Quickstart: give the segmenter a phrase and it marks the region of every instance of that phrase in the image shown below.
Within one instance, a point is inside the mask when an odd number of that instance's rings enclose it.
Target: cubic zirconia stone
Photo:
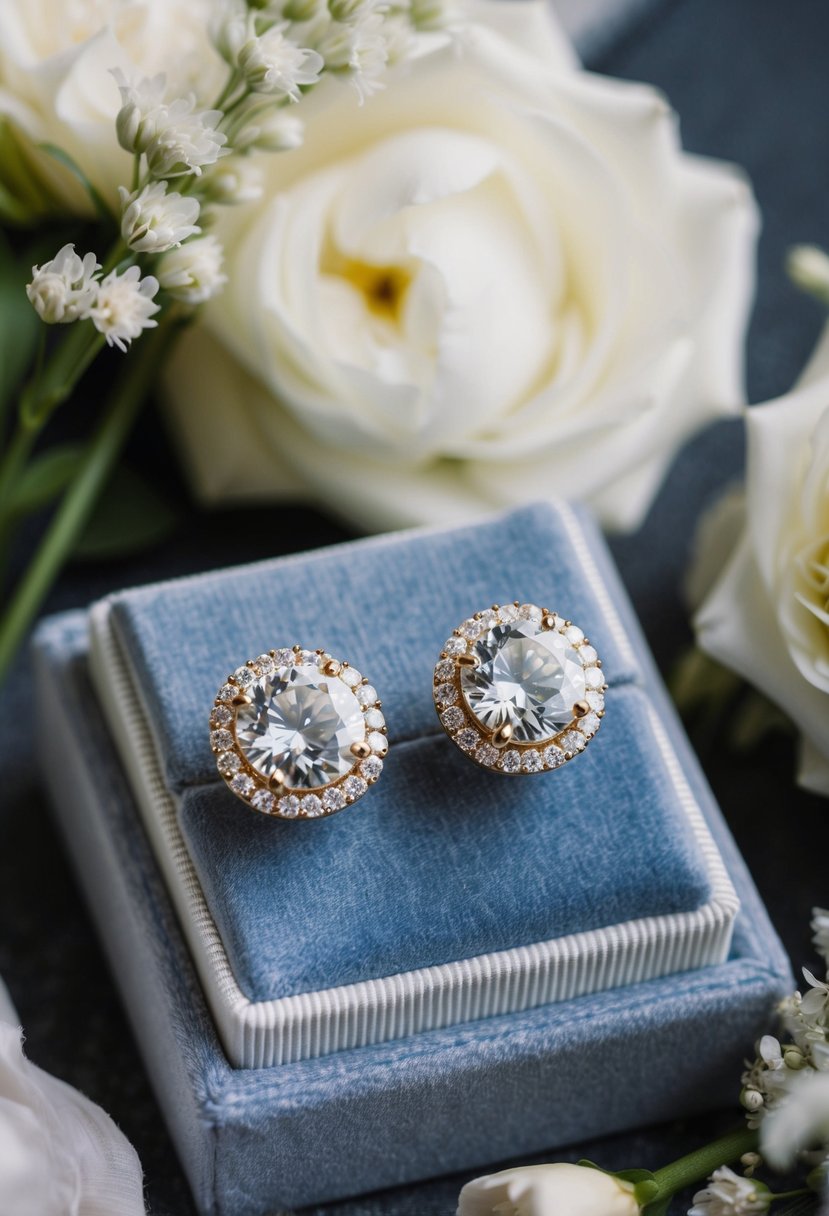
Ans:
[[[266,790],[256,790],[256,792],[251,799],[251,805],[259,811],[267,814],[271,814],[273,810],[275,802],[275,798],[273,794]]]
[[[289,648],[280,648],[275,651],[273,658],[274,665],[278,667],[282,667],[290,665],[293,661],[295,657],[295,653]]]
[[[335,812],[343,809],[346,805],[346,798],[342,791],[339,787],[335,787],[326,790],[322,797],[322,804],[326,811],[331,812]]]
[[[258,656],[255,661],[256,668],[261,675],[267,674],[273,669],[274,663],[270,655],[263,653]]]
[[[462,710],[458,707],[454,706],[447,709],[441,714],[441,720],[446,729],[450,731],[456,730],[463,726],[465,721],[465,716]]]
[[[388,739],[384,734],[378,731],[371,731],[367,737],[367,741],[373,752],[383,757],[388,752]]]
[[[295,662],[304,665],[311,665],[319,667],[322,658],[314,651],[306,649],[302,649],[298,655],[295,651]]]
[[[211,714],[211,724],[215,727],[225,726],[232,720],[233,716],[232,712],[227,705],[219,705],[215,706]]]
[[[589,690],[585,696],[585,700],[592,710],[598,712],[604,709],[605,705],[605,701],[604,694],[594,690]]]
[[[314,664],[298,663],[257,679],[247,690],[252,702],[237,711],[236,736],[238,744],[250,764],[267,779],[281,769],[286,785],[293,789],[313,789],[327,784],[350,771],[355,761],[350,746],[365,739],[365,725],[362,711],[353,692],[337,678],[324,676]]]
[[[301,810],[304,815],[311,818],[318,817],[324,813],[323,805],[320,797],[315,794],[305,795],[301,800]]]
[[[479,762],[488,766],[492,766],[496,764],[499,756],[499,750],[490,744],[484,743],[476,750],[475,755]]]
[[[584,675],[585,683],[587,688],[601,690],[605,683],[605,678],[601,669],[597,667],[589,667],[584,670]]]
[[[576,626],[572,625],[565,629],[564,635],[569,642],[574,646],[580,644],[584,639],[584,634],[582,630]]]
[[[510,749],[503,753],[500,763],[500,767],[507,773],[516,773],[520,771],[521,765],[520,753],[514,749]]]
[[[216,751],[226,751],[233,747],[233,734],[228,730],[223,728],[211,732],[210,739],[211,747]]]
[[[222,776],[228,778],[238,772],[241,767],[241,762],[238,756],[233,752],[224,752],[219,755],[217,761],[217,769]]]
[[[554,769],[561,766],[565,761],[565,755],[563,751],[554,745],[551,745],[543,751],[543,760],[544,764],[547,769]]]
[[[455,656],[466,653],[468,648],[465,639],[454,635],[445,642],[443,649],[447,655]]]
[[[383,762],[380,757],[375,755],[368,758],[361,763],[360,767],[360,771],[363,777],[370,781],[376,780],[382,772],[383,768]]]
[[[582,645],[579,649],[580,656],[585,666],[588,666],[595,663],[598,657],[596,650],[590,645]]]
[[[367,783],[363,778],[355,775],[351,775],[345,779],[342,785],[343,792],[349,802],[353,801],[362,796],[367,791]]]
[[[460,627],[460,632],[464,638],[471,640],[475,638],[481,633],[484,628],[483,623],[473,617],[466,620]]]
[[[435,698],[438,703],[445,705],[452,705],[457,699],[457,691],[454,685],[448,683],[444,683],[435,687]]]
[[[501,605],[498,611],[499,620],[504,623],[510,623],[518,619],[518,608],[513,604]]]
[[[362,707],[372,706],[377,700],[377,691],[372,685],[366,684],[359,687],[356,691],[356,696],[357,700]]]
[[[246,666],[242,666],[237,669],[233,675],[234,680],[238,688],[244,691],[252,684],[257,677],[255,672],[250,668]]]
[[[575,650],[560,633],[543,629],[538,621],[523,619],[512,623],[496,626],[474,643],[473,652],[479,662],[476,668],[462,668],[460,682],[463,696],[471,711],[489,732],[505,724],[511,725],[515,743],[532,742],[553,737],[573,719],[573,704],[585,696],[585,671]]]
[[[236,793],[246,797],[252,793],[255,787],[253,779],[247,773],[238,773],[230,782],[231,787]]]
[[[367,727],[372,730],[381,730],[385,725],[385,719],[383,713],[379,710],[375,708],[369,708],[364,715],[365,722]]]
[[[560,740],[561,745],[567,752],[576,753],[582,751],[586,745],[586,741],[583,735],[577,730],[570,730]]]
[[[278,811],[283,816],[289,818],[294,818],[298,816],[300,809],[300,799],[295,795],[285,795],[280,798],[277,804]]]
[[[359,671],[352,667],[343,667],[339,677],[348,687],[355,688],[362,683],[362,675]]]
[[[530,604],[523,604],[519,609],[519,619],[537,622],[541,621],[542,614],[541,610],[538,606]]]
[[[539,771],[543,769],[543,763],[540,752],[535,749],[530,749],[522,753],[521,760],[521,767],[523,772],[531,773]]]
[[[591,712],[579,721],[579,728],[582,733],[588,736],[594,735],[598,729],[601,721],[596,713]]]
[[[451,680],[454,674],[455,668],[454,662],[450,659],[440,660],[436,666],[434,676],[435,680],[440,681],[444,681]]]
[[[461,748],[468,751],[472,750],[477,746],[480,737],[477,731],[472,728],[467,728],[462,730],[455,736],[455,740]]]
[[[227,682],[220,690],[217,699],[222,702],[227,703],[231,702],[238,693],[238,687]]]

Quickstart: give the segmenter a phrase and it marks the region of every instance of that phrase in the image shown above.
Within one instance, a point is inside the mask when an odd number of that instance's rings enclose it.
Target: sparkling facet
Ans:
[[[320,797],[314,793],[303,797],[300,804],[302,813],[307,817],[313,818],[322,815],[324,811],[323,805]]]
[[[361,673],[353,667],[343,667],[340,673],[340,679],[349,687],[354,688],[361,684],[363,678]]]
[[[369,684],[359,686],[355,693],[356,697],[360,705],[364,707],[373,705],[377,699],[377,693],[375,688]]]
[[[275,798],[273,794],[266,790],[256,790],[256,792],[251,799],[252,806],[259,811],[268,814],[272,813],[275,802]]]
[[[331,812],[335,812],[342,809],[346,806],[346,799],[344,794],[339,787],[333,787],[325,791],[322,797],[322,804],[326,811]]]
[[[498,614],[494,609],[488,609],[481,614],[479,622],[479,626],[481,630],[488,630],[498,623],[499,619]]]
[[[490,744],[484,743],[476,750],[475,755],[479,762],[490,767],[495,764],[499,756],[499,750]]]
[[[274,663],[270,655],[262,653],[255,660],[256,667],[260,674],[266,674],[273,669]]]
[[[472,728],[466,728],[458,733],[455,739],[459,746],[465,750],[473,750],[478,743],[480,737],[477,731]]]
[[[589,667],[585,669],[584,677],[587,688],[596,689],[603,689],[605,682],[604,674],[601,669],[597,667]]]
[[[285,795],[278,800],[277,807],[279,813],[283,816],[289,818],[294,818],[298,816],[300,809],[300,799],[295,795]]]
[[[506,772],[511,773],[516,773],[520,771],[521,765],[520,753],[514,749],[510,749],[503,753],[500,763],[500,767]]]
[[[577,730],[571,730],[561,737],[560,744],[565,750],[572,753],[576,753],[582,751],[586,745],[586,741],[583,735]]]
[[[535,749],[529,749],[522,753],[521,760],[522,772],[536,772],[543,769],[543,763],[540,752]]]
[[[445,642],[443,649],[447,655],[458,655],[466,653],[468,648],[466,641],[462,638],[454,635]]]
[[[247,773],[240,773],[231,780],[230,784],[235,793],[239,794],[246,797],[251,794],[255,787],[253,779]]]
[[[448,683],[444,683],[435,687],[435,698],[440,704],[448,705],[453,704],[457,699],[457,691],[454,685]]]
[[[211,732],[210,739],[211,747],[216,751],[226,751],[233,747],[233,734],[228,730],[222,728]]]
[[[366,726],[372,730],[379,730],[383,728],[385,724],[385,719],[383,713],[379,710],[375,708],[369,708],[364,715]]]
[[[560,748],[554,745],[551,745],[543,751],[543,759],[545,767],[549,769],[553,769],[558,767],[565,762],[565,754]]]
[[[541,609],[537,606],[532,604],[522,604],[519,609],[519,617],[524,620],[540,622],[542,615]]]
[[[388,750],[388,739],[384,734],[378,731],[371,731],[367,737],[367,741],[373,752],[381,756],[385,755]]]
[[[451,680],[454,674],[455,668],[454,662],[450,659],[440,660],[436,666],[434,676],[435,680],[442,681]]]
[[[219,727],[227,725],[233,718],[232,711],[225,705],[219,705],[214,707],[210,717],[211,724],[215,727]]]
[[[245,690],[256,680],[256,673],[250,668],[246,666],[242,666],[233,673],[233,678],[236,684],[239,689]]]
[[[379,756],[370,756],[360,764],[360,773],[369,781],[376,780],[382,772],[383,768],[383,762]]]
[[[518,619],[518,608],[513,604],[501,605],[498,612],[499,619],[505,623],[510,623]]]
[[[288,648],[280,648],[275,651],[273,658],[274,665],[283,667],[292,663],[295,657],[294,652]]]
[[[538,622],[528,619],[495,627],[480,638],[472,650],[479,662],[477,667],[461,669],[461,686],[463,695],[472,712],[490,733],[506,723],[512,725],[514,742],[530,742],[552,737],[572,720],[574,703],[583,698],[585,692],[584,671],[576,652],[561,634],[543,629]]]
[[[447,730],[452,731],[459,729],[465,723],[465,716],[462,710],[456,705],[445,710],[441,715],[441,721]]]
[[[220,754],[217,760],[217,768],[220,774],[224,777],[230,777],[237,773],[241,767],[241,760],[235,752],[225,752]]]
[[[481,621],[477,620],[473,617],[466,620],[460,627],[460,631],[463,636],[470,640],[476,638],[482,631],[484,627]]]
[[[351,746],[365,738],[365,725],[362,712],[353,692],[337,678],[324,676],[313,663],[292,666],[259,678],[248,690],[252,703],[237,710],[236,740],[250,764],[267,778],[280,769],[286,785],[294,789],[313,789],[324,785],[350,771],[354,763]]]
[[[227,703],[231,702],[238,693],[238,687],[227,682],[219,691],[217,699],[222,702]]]
[[[353,801],[362,796],[368,788],[365,780],[359,776],[351,775],[345,779],[342,785],[343,791],[348,801]]]

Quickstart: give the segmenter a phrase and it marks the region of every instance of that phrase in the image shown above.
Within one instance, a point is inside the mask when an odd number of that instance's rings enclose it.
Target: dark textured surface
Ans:
[[[758,299],[748,353],[749,394],[754,402],[786,390],[804,362],[822,322],[818,309],[789,286],[781,266],[787,245],[813,239],[829,247],[829,129],[827,125],[829,28],[823,0],[728,0],[669,0],[598,64],[599,70],[652,82],[664,89],[680,113],[685,144],[693,150],[743,163],[753,180],[764,217]],[[0,810],[0,964],[26,1028],[30,1054],[38,1063],[79,1087],[110,1111],[135,1144],[146,1169],[148,1199],[153,1216],[190,1216],[193,1208],[141,1068],[124,1016],[40,794],[31,754],[26,660],[1,700],[3,780]],[[703,757],[708,776],[796,966],[810,958],[808,920],[811,904],[827,900],[824,860],[829,846],[829,805],[792,787],[792,748],[784,742],[743,758],[710,749]],[[338,540],[344,535],[334,524],[304,509],[261,512],[257,529],[250,514],[222,512],[204,516],[189,508],[173,462],[157,439],[158,419],[148,414],[133,445],[132,460],[166,482],[185,515],[177,535],[148,556],[98,567],[74,567],[65,573],[49,607],[78,606],[113,588],[288,550],[299,536],[306,548]],[[683,453],[659,501],[639,535],[615,542],[615,553],[658,659],[665,671],[689,637],[678,589],[696,516],[722,485],[740,472],[741,442],[737,424],[714,428]],[[718,1123],[708,1118],[694,1125],[667,1127],[573,1149],[609,1166],[658,1165],[714,1134]],[[461,1179],[447,1179],[326,1209],[341,1216],[450,1216]],[[735,1117],[724,1112],[722,1126]]]

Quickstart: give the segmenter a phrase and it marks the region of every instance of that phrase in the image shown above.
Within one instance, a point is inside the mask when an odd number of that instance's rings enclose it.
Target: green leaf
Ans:
[[[9,503],[10,512],[17,515],[30,513],[48,504],[66,488],[78,470],[84,454],[83,445],[68,443],[54,446],[32,459],[20,477]]]
[[[176,513],[155,488],[127,467],[121,466],[115,472],[100,497],[83,534],[74,551],[74,557],[89,560],[97,560],[122,557],[161,542],[171,533],[177,522]]]
[[[17,260],[6,237],[0,231],[0,411],[18,388],[33,358],[38,338],[41,332],[41,322],[25,297],[25,287],[30,278],[31,265]]]
[[[74,159],[66,152],[56,145],[44,141],[37,146],[60,163],[76,178],[88,194],[100,218],[110,224],[113,219],[113,212],[97,189]]]

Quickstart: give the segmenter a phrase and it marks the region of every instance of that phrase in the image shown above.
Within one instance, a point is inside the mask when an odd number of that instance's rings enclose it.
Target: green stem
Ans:
[[[98,497],[113,469],[139,410],[157,372],[160,361],[175,331],[175,323],[169,318],[150,335],[146,336],[117,383],[107,411],[89,445],[82,465],[75,479],[66,492],[33,558],[16,588],[6,610],[0,618],[0,683],[4,679],[15,653],[25,637],[54,581],[77,543]]]
[[[756,1151],[758,1143],[758,1131],[742,1127],[656,1171],[653,1176],[659,1187],[659,1198],[670,1196],[690,1185],[708,1178],[716,1168],[740,1158],[745,1152]]]

